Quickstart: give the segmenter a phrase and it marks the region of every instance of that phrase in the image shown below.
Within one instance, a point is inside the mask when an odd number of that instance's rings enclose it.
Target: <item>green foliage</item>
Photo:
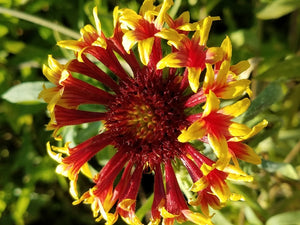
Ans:
[[[19,225],[52,224],[79,225],[95,224],[89,208],[83,205],[71,206],[72,199],[69,197],[67,180],[55,174],[55,164],[46,153],[45,142],[52,141],[50,132],[45,131],[45,126],[48,122],[45,105],[37,97],[44,84],[48,85],[42,74],[42,64],[46,62],[48,54],[53,54],[57,58],[71,58],[70,53],[60,49],[55,45],[56,41],[77,37],[79,29],[86,23],[93,23],[91,11],[95,5],[99,6],[99,12],[104,34],[112,35],[112,11],[114,6],[127,7],[137,10],[142,1],[126,0],[46,1],[42,0],[26,1],[0,1],[0,96],[0,175],[0,224],[10,225],[15,224]],[[248,144],[258,152],[263,160],[261,165],[257,166],[242,164],[244,170],[254,176],[254,183],[238,185],[231,184],[232,190],[244,196],[245,201],[233,203],[217,212],[213,220],[216,224],[231,225],[285,225],[300,224],[300,188],[299,184],[300,168],[300,86],[299,82],[300,74],[300,23],[300,0],[253,0],[230,1],[214,0],[189,1],[175,0],[171,15],[178,15],[184,11],[191,11],[191,20],[197,20],[208,15],[221,16],[222,20],[213,24],[209,45],[219,45],[226,34],[232,39],[234,61],[252,58],[252,71],[251,76],[254,99],[249,109],[240,119],[252,126],[266,118],[269,122],[268,127],[262,132],[249,140]],[[70,127],[62,130],[68,140],[77,143],[87,139],[99,131],[103,125],[99,123]],[[137,213],[139,218],[146,218],[153,199],[152,193],[143,193],[139,196],[144,204]],[[97,155],[97,160],[102,167],[116,150],[109,146]],[[125,224],[120,220],[117,224]]]
[[[34,81],[36,82],[25,82],[12,87],[6,92],[2,95],[2,98],[12,103],[26,104],[30,104],[41,103],[42,101],[43,100],[39,100],[38,96],[39,94],[43,89],[43,85],[45,85],[46,87],[46,82],[47,83],[49,87],[50,83],[51,82]]]
[[[258,11],[257,16],[260,19],[275,19],[279,18],[296,10],[299,8],[300,8],[300,2],[297,0],[275,0],[265,5],[262,9]]]
[[[266,110],[275,103],[279,101],[283,94],[281,85],[277,82],[273,82],[268,85],[252,102],[251,105],[243,116],[243,121],[247,121],[253,118]]]
[[[290,212],[289,212],[278,214],[269,218],[267,222],[266,221],[266,225],[270,225],[274,224],[279,225],[296,225],[300,224],[300,211],[292,211]]]
[[[300,59],[299,55],[294,57],[288,58],[289,59],[280,62],[272,66],[267,70],[258,76],[257,75],[257,79],[262,80],[272,81],[273,80],[285,81],[294,80],[300,80],[300,73],[299,75],[300,67]]]

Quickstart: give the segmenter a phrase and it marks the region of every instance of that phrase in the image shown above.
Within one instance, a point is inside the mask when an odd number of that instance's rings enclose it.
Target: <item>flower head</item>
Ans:
[[[63,147],[47,146],[48,153],[59,163],[56,171],[70,179],[70,193],[75,199],[74,204],[83,203],[89,204],[97,221],[104,219],[107,224],[114,224],[120,216],[127,224],[143,224],[135,213],[138,205],[137,197],[143,173],[152,173],[154,177],[154,193],[149,224],[156,225],[162,220],[163,224],[170,225],[176,220],[180,222],[189,221],[199,224],[211,224],[209,207],[220,209],[229,199],[239,199],[230,190],[227,184],[228,179],[247,181],[253,180],[239,168],[238,159],[257,164],[261,161],[253,150],[243,142],[257,133],[268,124],[265,121],[251,128],[232,120],[246,111],[250,103],[249,98],[244,98],[229,106],[220,107],[221,100],[242,97],[249,89],[250,81],[238,79],[238,75],[248,67],[246,60],[231,66],[231,44],[227,36],[220,47],[207,47],[207,40],[211,25],[219,17],[208,17],[199,22],[189,23],[189,13],[184,13],[176,19],[169,17],[168,10],[174,3],[170,0],[164,0],[161,5],[155,6],[152,0],[145,0],[138,14],[134,10],[114,8],[114,31],[112,37],[106,37],[102,31],[96,8],[94,9],[95,27],[87,24],[81,31],[82,37],[78,40],[59,41],[58,45],[74,51],[76,57],[64,65],[49,55],[49,66],[44,66],[43,71],[48,80],[53,83],[54,87],[44,89],[40,95],[48,104],[51,119],[46,129],[53,130],[56,138],[62,127],[99,121],[103,124],[98,134],[73,147],[68,143]],[[176,174],[178,162],[183,165],[191,180],[190,192],[197,194],[195,199],[187,202],[180,187]],[[97,174],[88,162],[107,146],[113,146],[117,152]],[[210,145],[216,157],[209,158],[190,144],[194,139]],[[77,191],[77,181],[81,172],[95,184],[81,195]],[[80,106],[94,104],[99,110],[87,111]],[[200,206],[199,213],[190,209],[188,205]],[[200,73],[206,70],[204,81],[200,83]],[[197,105],[201,110],[196,112],[191,109]],[[129,67],[123,67],[124,61]]]

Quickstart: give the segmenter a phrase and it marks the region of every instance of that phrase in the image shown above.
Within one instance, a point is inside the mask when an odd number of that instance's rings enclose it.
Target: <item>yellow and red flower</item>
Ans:
[[[101,23],[94,8],[95,28],[89,24],[81,30],[82,37],[78,40],[59,41],[58,45],[74,51],[76,58],[63,65],[49,55],[49,66],[44,66],[43,73],[55,87],[46,88],[39,94],[48,104],[51,119],[46,129],[54,130],[54,137],[66,126],[102,121],[102,126],[98,134],[75,146],[68,143],[63,147],[47,146],[48,154],[59,163],[56,171],[70,179],[70,193],[75,199],[74,204],[82,203],[89,204],[97,221],[104,219],[107,224],[114,224],[120,216],[127,224],[140,224],[144,223],[135,213],[138,206],[137,197],[142,178],[144,173],[152,173],[154,177],[153,192],[154,193],[149,224],[158,225],[162,219],[164,225],[172,225],[176,220],[179,222],[190,221],[196,224],[212,224],[209,207],[220,209],[229,199],[238,199],[237,195],[232,194],[227,184],[227,180],[251,181],[252,179],[239,168],[238,159],[257,164],[261,161],[252,148],[242,142],[259,132],[267,124],[265,120],[252,128],[232,120],[247,110],[251,100],[245,98],[231,105],[220,108],[220,100],[225,99],[234,99],[249,91],[250,81],[238,79],[238,75],[247,68],[248,63],[244,61],[231,66],[231,44],[227,36],[220,47],[206,47],[210,26],[219,17],[208,17],[199,22],[189,23],[189,14],[186,12],[176,19],[171,18],[168,12],[173,3],[171,0],[164,0],[161,5],[155,6],[152,0],[145,0],[138,14],[134,10],[114,8],[114,31],[112,37],[106,37],[101,30]],[[177,180],[175,164],[181,162],[192,180],[190,191],[197,194],[196,198],[187,202]],[[100,171],[96,172],[89,163],[95,156],[108,146],[113,146],[117,152]],[[210,159],[188,142],[196,139],[210,145],[216,157]],[[89,178],[95,185],[80,195],[77,189],[77,181],[81,172]],[[95,104],[98,110],[86,111],[83,105]],[[200,206],[202,213],[192,210],[188,205]],[[169,52],[161,50],[166,41],[169,46]],[[203,83],[200,82],[200,73],[206,70]],[[195,107],[204,109],[200,112],[191,110]],[[130,69],[122,67],[125,61]],[[132,47],[137,44],[137,49]]]
[[[191,88],[194,92],[197,92],[199,85],[199,80],[201,72],[205,69],[205,63],[215,63],[223,58],[223,52],[221,48],[215,47],[207,48],[206,44],[208,37],[209,31],[213,21],[219,20],[219,17],[207,17],[198,23],[192,24],[184,24],[180,26],[175,30],[171,28],[165,29],[155,35],[168,40],[168,44],[174,47],[172,52],[160,60],[157,65],[157,69],[162,69],[166,67],[177,68],[186,68],[184,74],[184,79],[188,78],[189,83]],[[177,30],[191,31],[194,30],[194,34],[190,40],[186,35],[179,32]]]

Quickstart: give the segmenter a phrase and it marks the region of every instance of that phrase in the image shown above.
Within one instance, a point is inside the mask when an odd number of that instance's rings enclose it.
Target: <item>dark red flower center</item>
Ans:
[[[164,79],[161,74],[146,70],[136,75],[135,79],[130,80],[130,82],[120,82],[120,94],[116,95],[113,103],[108,106],[108,117],[106,123],[106,127],[114,134],[114,144],[119,151],[125,151],[130,153],[135,160],[141,160],[146,165],[158,164],[167,159],[171,159],[181,154],[183,144],[178,142],[177,138],[180,133],[180,130],[187,126],[186,117],[184,113],[184,105],[187,98],[183,95],[183,91],[180,88],[179,76],[171,75]]]
[[[127,123],[132,130],[135,134],[137,138],[146,139],[150,140],[155,136],[153,135],[156,131],[157,121],[157,117],[150,106],[142,103],[139,105],[133,105],[132,107],[132,111],[128,111],[128,121]]]

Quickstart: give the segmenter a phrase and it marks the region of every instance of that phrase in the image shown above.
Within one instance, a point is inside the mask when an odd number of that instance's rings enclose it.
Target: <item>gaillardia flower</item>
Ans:
[[[207,41],[212,22],[221,19],[217,17],[208,17],[198,22],[190,23],[189,13],[185,12],[175,20],[167,12],[173,4],[172,0],[164,0],[162,4],[155,6],[152,0],[145,0],[138,14],[134,10],[114,8],[114,31],[112,37],[106,37],[102,31],[96,8],[94,10],[95,27],[87,24],[81,31],[81,39],[61,41],[57,45],[74,51],[75,57],[64,65],[49,55],[49,66],[44,66],[43,73],[54,86],[43,90],[40,95],[48,104],[48,109],[51,119],[46,129],[54,130],[54,136],[58,137],[62,127],[100,121],[103,125],[97,134],[76,146],[66,143],[64,147],[47,146],[48,153],[59,163],[57,171],[70,179],[70,193],[75,199],[74,204],[83,203],[90,204],[96,221],[105,220],[107,224],[114,224],[120,216],[126,223],[136,225],[146,221],[139,218],[135,212],[139,204],[137,197],[143,173],[154,174],[153,199],[149,224],[155,225],[161,223],[167,225],[174,224],[175,220],[179,222],[190,221],[196,224],[212,224],[209,208],[219,209],[229,200],[237,200],[243,197],[230,191],[226,180],[251,181],[252,177],[243,172],[239,166],[239,159],[259,165],[260,159],[251,148],[243,142],[259,132],[268,123],[264,121],[251,128],[237,122],[233,119],[245,112],[250,104],[246,94],[251,94],[249,87],[251,81],[240,79],[239,74],[248,68],[248,61],[243,61],[235,65],[231,65],[231,44],[228,36],[219,47],[207,47]],[[114,155],[99,172],[92,168],[91,161],[97,154],[108,146],[113,146],[116,150]],[[80,195],[77,186],[80,172],[89,178],[95,184]],[[189,190],[182,190],[178,174],[182,167],[189,176],[185,177],[191,184]],[[211,154],[207,155],[194,144],[196,140],[211,148]],[[88,111],[84,105],[95,105],[94,111]],[[219,104],[229,99],[234,103],[224,106]],[[191,192],[189,196],[182,194]]]

